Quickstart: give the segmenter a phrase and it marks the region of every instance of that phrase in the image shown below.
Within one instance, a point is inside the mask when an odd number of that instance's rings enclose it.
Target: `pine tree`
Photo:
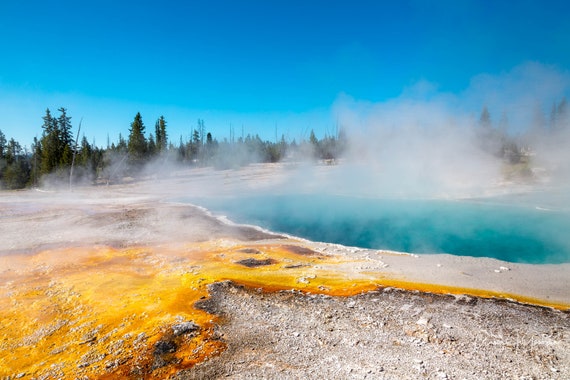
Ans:
[[[58,126],[57,119],[53,118],[49,109],[46,109],[46,114],[43,118],[44,122],[42,126],[43,130],[41,141],[41,150],[42,154],[41,159],[41,174],[46,174],[50,173],[56,169],[60,162],[60,149],[59,138],[60,134]]]
[[[72,158],[73,154],[72,147],[74,145],[73,138],[71,130],[72,126],[70,121],[72,117],[68,117],[66,113],[67,111],[63,106],[57,110],[61,113],[57,120],[57,124],[59,135],[58,141],[59,145],[58,150],[60,155],[59,160],[59,164],[62,166],[67,166],[71,165]]]
[[[204,122],[202,119],[198,119],[197,123],[198,127],[199,134],[200,140],[200,144],[203,145],[204,145],[204,139],[205,129]]]
[[[84,136],[83,135],[81,142],[81,148],[80,153],[79,153],[77,162],[82,166],[87,167],[92,158],[93,150],[86,137]]]
[[[1,130],[0,131],[0,159],[4,158],[5,153],[7,146],[7,141],[5,136]]]
[[[7,166],[3,169],[1,174],[2,186],[8,189],[16,189],[23,188],[29,180],[30,174],[30,166],[25,154],[23,154],[21,145],[12,138],[7,143],[5,157]]]
[[[42,146],[40,141],[38,141],[37,137],[34,137],[32,148],[33,154],[32,158],[31,185],[36,186],[38,185],[38,180],[41,174],[41,170],[39,166],[41,161],[42,155]]]
[[[128,148],[126,140],[123,137],[121,133],[119,133],[119,140],[117,145],[115,149],[120,152],[122,153],[126,153],[128,152]]]
[[[166,123],[164,116],[160,116],[160,117],[155,124],[156,147],[158,152],[162,152],[166,150],[167,146],[167,142]]]
[[[161,151],[161,140],[160,125],[159,123],[160,119],[157,119],[156,123],[155,121],[155,128],[156,144],[156,148],[155,148],[158,153]]]
[[[131,124],[130,133],[128,141],[128,147],[129,163],[134,167],[140,167],[144,161],[146,157],[147,149],[147,143],[144,135],[145,129],[140,113],[137,113],[134,120]]]
[[[158,147],[156,143],[155,142],[154,136],[151,134],[150,134],[148,139],[147,150],[147,156],[150,157],[151,157],[158,153]]]
[[[182,136],[180,136],[180,139],[178,149],[178,159],[181,161],[185,161],[186,157],[186,148],[183,142]]]
[[[201,151],[200,134],[198,130],[194,129],[192,137],[192,141],[190,145],[190,159],[192,160],[197,159]]]
[[[479,121],[480,125],[484,128],[491,128],[491,119],[490,114],[486,106],[484,106],[481,113]]]
[[[314,130],[311,130],[310,135],[310,136],[309,140],[311,144],[315,147],[318,145],[318,141],[314,132]]]

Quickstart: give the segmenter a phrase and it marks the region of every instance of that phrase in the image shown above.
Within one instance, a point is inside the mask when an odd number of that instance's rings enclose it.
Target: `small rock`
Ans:
[[[188,322],[184,322],[173,325],[172,328],[174,336],[177,336],[188,333],[193,332],[199,329],[199,328],[200,327],[193,322],[186,321]]]
[[[155,356],[162,355],[166,353],[171,353],[176,351],[177,347],[175,343],[171,341],[158,341],[155,345],[155,349],[154,354]]]

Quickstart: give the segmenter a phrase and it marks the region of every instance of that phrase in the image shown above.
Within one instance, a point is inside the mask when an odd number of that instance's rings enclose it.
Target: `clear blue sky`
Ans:
[[[33,137],[41,135],[42,116],[48,106],[54,113],[59,106],[67,107],[75,128],[83,117],[82,132],[101,146],[106,145],[107,135],[115,142],[120,132],[126,137],[135,114],[140,111],[148,131],[153,130],[156,119],[163,114],[167,121],[170,138],[177,142],[180,136],[187,138],[200,117],[217,139],[228,137],[231,124],[239,137],[243,125],[245,133],[259,133],[263,138],[274,139],[275,130],[291,139],[305,137],[308,129],[314,128],[318,135],[333,130],[335,122],[334,104],[344,93],[359,101],[382,102],[399,97],[405,89],[424,81],[434,85],[440,94],[464,94],[478,75],[500,76],[527,62],[537,62],[565,77],[570,69],[570,3],[566,1],[478,1],[462,0],[440,1],[319,1],[301,0],[155,1],[46,1],[0,0],[0,130],[28,147]]]

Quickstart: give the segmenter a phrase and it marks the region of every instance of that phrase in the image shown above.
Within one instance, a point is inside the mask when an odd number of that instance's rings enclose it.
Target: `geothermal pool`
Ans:
[[[560,194],[528,194],[464,200],[385,199],[324,194],[302,194],[252,195],[216,198],[193,199],[189,201],[205,207],[217,215],[224,215],[234,222],[257,225],[272,231],[289,234],[311,240],[374,249],[382,249],[423,254],[447,253],[456,255],[494,258],[510,262],[541,264],[556,264],[570,262],[570,209],[559,207],[566,195]]]

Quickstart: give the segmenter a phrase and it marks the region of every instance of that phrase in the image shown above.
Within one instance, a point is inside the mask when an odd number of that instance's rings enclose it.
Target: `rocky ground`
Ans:
[[[500,379],[570,379],[570,313],[502,301],[402,291],[391,288],[347,298],[342,298],[286,292],[267,294],[225,282],[210,286],[211,298],[199,306],[223,317],[216,336],[227,343],[227,348],[222,354],[179,374],[176,379],[210,379],[221,378],[244,379],[349,379]]]

